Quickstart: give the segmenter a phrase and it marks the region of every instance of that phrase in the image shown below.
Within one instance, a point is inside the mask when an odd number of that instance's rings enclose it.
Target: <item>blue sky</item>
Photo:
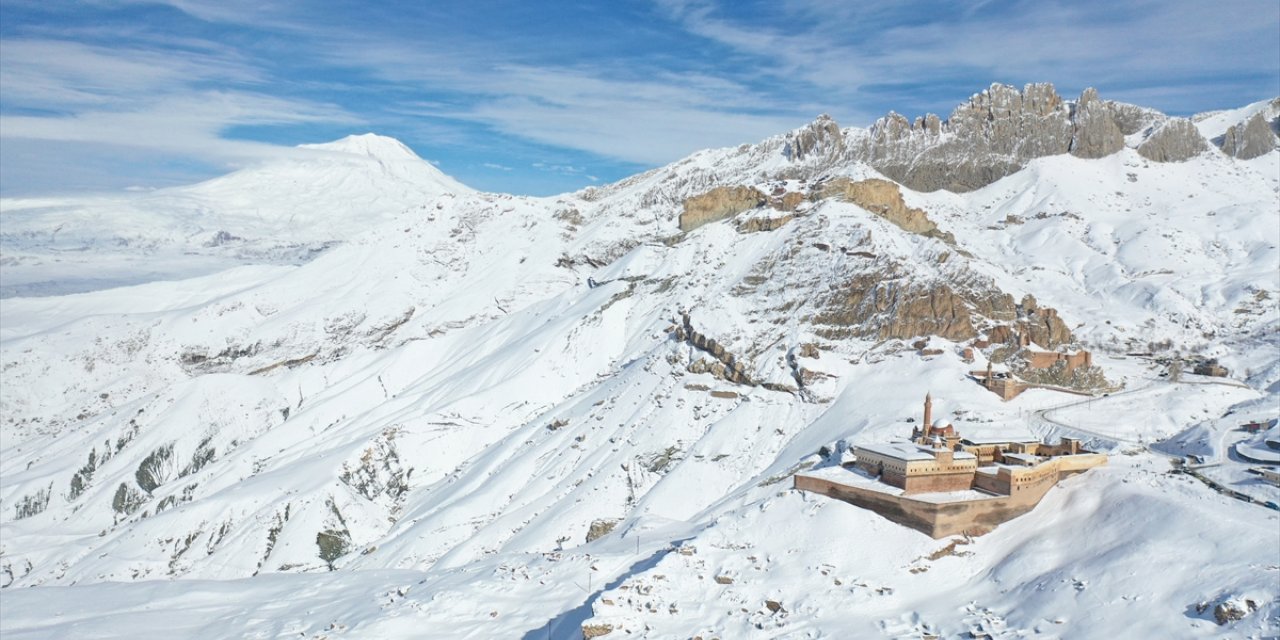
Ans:
[[[1069,98],[1094,85],[1103,96],[1181,115],[1246,104],[1280,95],[1280,4],[1272,0],[999,1],[949,2],[800,0],[744,1],[680,0],[573,2],[289,2],[269,0],[142,0],[71,2],[0,0],[0,193],[8,196],[167,186],[203,179],[280,154],[285,147],[370,131],[396,137],[449,174],[479,189],[546,195],[613,180],[678,159],[697,149],[759,141],[828,113],[843,125],[865,126],[887,111],[941,114],[992,83],[1052,82]]]

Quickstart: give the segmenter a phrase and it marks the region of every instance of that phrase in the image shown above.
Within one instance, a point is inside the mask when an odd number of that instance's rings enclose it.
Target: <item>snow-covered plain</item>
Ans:
[[[784,184],[769,177],[798,169],[781,136],[750,147],[709,151],[607,187],[545,199],[477,193],[451,182],[386,139],[360,138],[288,170],[312,201],[279,189],[285,170],[237,174],[173,193],[240,211],[212,225],[191,208],[175,216],[161,254],[223,229],[257,248],[345,240],[299,266],[244,266],[199,278],[48,297],[6,298],[0,308],[3,435],[0,464],[0,629],[5,638],[340,637],[573,638],[609,626],[610,637],[831,638],[862,637],[1276,637],[1280,629],[1280,513],[1215,492],[1188,476],[1170,474],[1168,456],[1207,452],[1227,465],[1236,422],[1280,413],[1280,151],[1244,162],[1211,151],[1184,163],[1151,163],[1128,149],[1098,161],[1052,156],[974,193],[903,193],[908,204],[922,208],[956,243],[908,233],[852,204],[831,200],[807,203],[779,229],[743,234],[728,220],[680,234],[676,222],[683,199],[722,184]],[[794,470],[827,463],[820,448],[907,435],[926,391],[962,433],[1077,434],[1115,454],[1108,466],[1064,481],[1031,513],[976,539],[933,540],[852,506],[789,489]],[[955,344],[933,337],[942,354],[922,357],[905,341],[830,335],[816,320],[835,285],[855,278],[991,286],[1056,308],[1125,392],[1092,399],[1035,389],[1006,404],[971,381]],[[802,393],[742,385],[688,369],[702,353],[672,335],[684,311],[695,328],[738,356],[755,381],[794,384],[792,361],[815,375]],[[98,244],[148,205],[77,203],[66,210],[88,257],[117,255]],[[1234,384],[1160,378],[1163,368],[1134,351],[1214,356],[1233,370]],[[4,238],[38,254],[57,243],[37,232],[34,203],[4,203]],[[6,243],[4,275],[43,283],[47,257],[12,261]],[[1214,604],[1248,599],[1259,609],[1224,627],[1213,621]],[[331,204],[313,185],[341,182],[370,199]],[[861,164],[822,171],[857,178],[877,175]],[[585,542],[597,521],[617,522],[610,534]],[[254,262],[210,248],[211,259]]]

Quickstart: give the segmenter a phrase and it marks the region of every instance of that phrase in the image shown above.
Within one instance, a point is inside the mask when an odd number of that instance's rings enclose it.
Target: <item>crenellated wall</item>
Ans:
[[[1060,479],[1106,463],[1106,455],[1093,453],[1082,453],[1054,458],[1030,467],[998,467],[995,473],[980,472],[966,476],[963,486],[953,485],[954,477],[934,476],[939,487],[896,494],[870,488],[840,483],[827,478],[798,474],[794,476],[794,488],[821,494],[871,510],[890,520],[937,538],[958,534],[980,535],[1007,521],[1031,511]],[[982,498],[944,502],[923,500],[911,495],[926,491],[943,492],[970,488],[993,494],[990,498]],[[895,483],[883,476],[880,481],[903,489],[916,479],[897,475]]]

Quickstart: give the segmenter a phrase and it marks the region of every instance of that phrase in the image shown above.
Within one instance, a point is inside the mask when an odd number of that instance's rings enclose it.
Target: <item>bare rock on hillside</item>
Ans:
[[[1162,113],[1153,109],[1130,104],[1111,101],[1105,101],[1113,120],[1120,130],[1122,134],[1128,136],[1149,129],[1157,127],[1163,123],[1168,117]]]
[[[833,158],[841,156],[845,150],[845,138],[837,123],[828,114],[822,114],[813,122],[804,128],[789,135],[789,139],[783,153],[791,160],[801,160],[814,155],[822,155]]]
[[[726,219],[768,203],[768,196],[751,186],[722,186],[714,188],[703,194],[691,197],[685,200],[683,213],[679,216],[679,226],[682,231],[687,232],[709,223]]]
[[[1112,154],[1124,148],[1124,136],[1113,118],[1110,107],[1099,99],[1096,89],[1088,88],[1082,94],[1076,105],[1073,121],[1074,129],[1070,152],[1079,158],[1101,158]]]
[[[1031,159],[1069,153],[1082,158],[1099,158],[1115,153],[1125,147],[1125,136],[1161,126],[1169,118],[1154,110],[1100,99],[1095,89],[1086,89],[1075,103],[1065,102],[1050,83],[1028,84],[1021,91],[1009,85],[994,84],[956,108],[945,121],[931,114],[912,120],[893,112],[878,120],[864,135],[850,135],[843,150],[847,158],[865,161],[890,179],[917,191],[948,190],[962,193],[982,187],[1022,169]],[[1194,138],[1186,136],[1185,124],[1176,124],[1149,147],[1150,156],[1181,160],[1194,155]]]
[[[610,634],[614,629],[612,625],[608,624],[585,624],[581,627],[584,640],[589,640]]]
[[[595,540],[611,533],[619,522],[617,519],[598,519],[591,522],[586,537],[586,542],[589,543]]]
[[[837,178],[823,184],[815,193],[816,198],[838,197],[857,205],[891,222],[909,232],[921,234],[928,234],[939,231],[936,224],[929,219],[923,210],[906,206],[898,185],[886,180],[878,179],[871,179],[854,182],[846,178]]]
[[[1272,130],[1271,126],[1267,121],[1263,112],[1259,112],[1244,122],[1231,126],[1225,133],[1221,146],[1222,151],[1230,156],[1242,159],[1252,159],[1268,153],[1278,147],[1277,135]]]
[[[1029,84],[1021,91],[1011,86],[995,84],[988,89],[971,97],[967,104],[957,107],[946,121],[939,121],[936,116],[928,115],[913,122],[900,115],[892,113],[873,124],[866,141],[856,154],[885,175],[910,188],[923,191],[945,189],[959,192],[968,191],[987,185],[1022,168],[1031,158],[1066,153],[1073,137],[1069,111],[1051,84]]]
[[[946,283],[937,283],[931,286],[913,286],[888,274],[868,272],[851,278],[833,291],[823,303],[822,310],[812,318],[819,334],[829,338],[862,337],[909,339],[917,336],[934,335],[954,341],[968,340],[978,334],[978,328],[991,320],[1011,320],[1016,313],[1012,297],[990,288],[970,287],[958,288]]]
[[[1019,323],[1031,342],[1046,348],[1053,349],[1059,346],[1072,343],[1074,339],[1068,327],[1061,319],[1054,308],[1042,307],[1026,314]]]
[[[1208,145],[1192,122],[1183,118],[1170,118],[1156,128],[1137,149],[1138,153],[1144,157],[1157,162],[1181,162],[1196,156],[1208,149]]]

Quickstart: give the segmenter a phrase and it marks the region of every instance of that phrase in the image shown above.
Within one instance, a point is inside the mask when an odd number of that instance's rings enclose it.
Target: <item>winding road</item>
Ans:
[[[1039,410],[1034,413],[1035,418],[1047,425],[1083,436],[1082,439],[1094,438],[1111,442],[1137,445],[1149,452],[1179,462],[1175,467],[1175,472],[1184,473],[1198,480],[1215,491],[1251,504],[1273,509],[1272,503],[1266,503],[1209,478],[1198,472],[1198,469],[1221,464],[1222,460],[1192,468],[1181,465],[1183,457],[1154,448],[1152,443],[1126,438],[1082,428],[1051,417],[1052,412],[1097,402],[1105,402],[1113,398],[1140,393],[1162,385],[1218,385],[1248,388],[1248,386],[1234,381],[1216,380],[1171,381],[1160,379],[1149,379],[1146,384],[1121,392],[1109,394],[1101,398],[1093,398],[1064,404]],[[1222,452],[1221,459],[1234,460],[1226,441],[1233,432],[1225,429],[1219,437],[1217,450]]]

